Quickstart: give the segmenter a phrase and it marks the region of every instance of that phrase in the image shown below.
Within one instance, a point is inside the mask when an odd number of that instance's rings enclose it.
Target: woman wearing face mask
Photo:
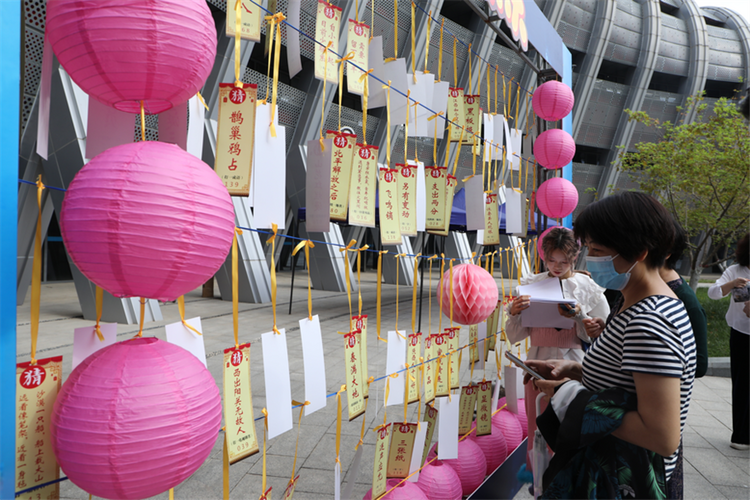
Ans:
[[[563,359],[581,362],[584,354],[582,343],[591,341],[581,320],[588,315],[605,317],[609,312],[609,307],[603,293],[604,289],[598,286],[588,275],[573,272],[573,264],[579,252],[579,245],[570,230],[565,228],[554,228],[542,239],[543,258],[549,271],[521,278],[521,284],[525,285],[549,279],[558,280],[561,284],[564,298],[577,300],[575,310],[566,311],[559,307],[559,311],[562,316],[576,319],[574,327],[567,329],[521,327],[521,312],[529,307],[530,299],[528,295],[519,296],[507,306],[508,318],[505,331],[510,342],[517,343],[530,336],[530,349],[526,358],[536,360]],[[525,387],[525,405],[528,427],[527,470],[531,470],[531,463],[530,459],[536,425],[536,413],[535,402],[539,391],[529,383]]]
[[[691,396],[696,364],[696,348],[688,315],[682,303],[658,274],[673,244],[674,230],[671,215],[652,197],[641,193],[627,192],[605,198],[586,207],[575,222],[575,233],[588,247],[587,268],[595,282],[604,288],[620,290],[623,296],[623,304],[586,354],[582,363],[566,360],[528,363],[549,380],[533,382],[551,398],[553,411],[562,428],[576,421],[584,434],[592,435],[590,417],[601,391],[618,390],[627,403],[617,409],[622,411],[617,423],[587,446],[586,471],[550,467],[555,477],[545,477],[545,493],[572,488],[569,475],[577,477],[577,484],[614,484],[621,494],[629,493],[637,498],[663,497],[666,493],[666,482],[672,475]],[[587,492],[576,491],[571,498],[578,498]],[[609,419],[611,408],[600,415]],[[600,474],[596,475],[591,463],[597,466]]]

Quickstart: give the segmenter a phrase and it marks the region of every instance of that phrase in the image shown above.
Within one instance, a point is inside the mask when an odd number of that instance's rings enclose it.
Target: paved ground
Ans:
[[[750,495],[749,452],[729,448],[731,421],[731,384],[728,378],[706,377],[697,380],[685,435],[685,499],[747,499]],[[298,484],[294,498],[314,500],[333,497],[336,415],[335,398],[330,398],[327,407],[303,419],[297,462]],[[74,328],[93,325],[83,319],[72,282],[42,285],[41,320],[37,358],[64,355],[65,377],[69,372]],[[323,334],[328,391],[334,393],[344,382],[342,338],[336,332],[347,328],[348,305],[345,294],[313,290],[313,313],[320,316]],[[221,351],[233,345],[231,302],[200,297],[200,289],[186,296],[186,317],[201,316],[209,370],[221,385]],[[277,324],[287,331],[293,398],[304,400],[304,384],[298,320],[306,316],[306,274],[302,272],[297,275],[292,315],[288,315],[290,273],[279,273]],[[272,328],[271,304],[240,304],[240,342],[252,342],[251,358],[254,408],[257,417],[265,402],[260,335]],[[353,481],[352,498],[362,498],[371,485],[374,450],[374,433],[367,431],[361,465],[356,471],[351,466],[362,420],[348,422],[345,416],[341,446],[342,491]],[[221,439],[217,439],[212,455],[195,474],[175,489],[176,499],[219,499],[222,493],[221,462]],[[267,477],[275,498],[280,498],[292,471],[297,433],[293,430],[268,442]],[[258,454],[230,467],[231,498],[258,498],[261,488],[262,455]],[[18,308],[18,361],[28,361],[30,351],[29,300]],[[385,344],[377,342],[373,323],[369,343],[370,374],[379,376],[385,373]],[[393,328],[396,318],[396,287],[385,285],[383,289],[383,332]],[[164,321],[146,324],[144,335],[165,338],[163,325],[180,320],[175,303],[162,306]],[[379,384],[371,394],[370,406],[366,415],[368,430],[383,419],[383,386]],[[363,273],[362,295],[365,314],[375,317],[375,273]],[[410,328],[411,290],[401,286],[399,328]],[[86,499],[88,495],[68,481],[61,484],[61,498]],[[118,325],[118,340],[130,339],[137,331],[137,325]],[[421,329],[427,330],[427,283],[426,279]],[[388,420],[402,420],[400,407],[388,407]],[[435,331],[438,318],[437,307],[433,300],[432,324]],[[465,384],[471,376],[465,366],[460,377]],[[468,342],[468,328],[461,331],[461,345]],[[524,487],[516,498],[530,498]],[[411,405],[410,414],[416,414],[416,405]],[[487,378],[495,378],[488,368]],[[257,424],[256,429],[262,434],[262,426]]]

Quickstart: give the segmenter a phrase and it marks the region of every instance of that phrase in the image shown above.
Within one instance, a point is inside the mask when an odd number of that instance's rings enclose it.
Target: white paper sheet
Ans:
[[[485,320],[477,325],[477,345],[479,360],[476,366],[475,365],[475,370],[485,370],[485,356],[487,332],[487,324]]]
[[[485,223],[485,208],[483,186],[483,178],[481,174],[477,174],[465,182],[466,217],[467,231],[484,229]]]
[[[522,312],[522,326],[529,327],[572,328],[574,324],[574,320],[561,316],[556,305],[565,303],[575,307],[576,303],[574,299],[563,299],[562,289],[558,279],[546,279],[527,285],[517,287],[517,295],[531,295],[530,306]]]
[[[492,159],[492,157],[494,146],[493,142],[494,140],[494,115],[484,113],[484,127],[483,136],[485,140],[484,143],[484,148],[483,157],[484,159],[488,158]]]
[[[334,470],[334,479],[335,483],[334,500],[340,500],[341,496],[340,485],[341,487],[341,467],[339,463],[335,461]]]
[[[379,78],[384,82],[391,82],[390,100],[391,110],[391,124],[404,124],[406,120],[407,106],[406,90],[408,87],[408,76],[406,70],[406,59],[400,58],[383,64],[383,75]],[[385,98],[388,97],[386,88]]]
[[[316,411],[325,407],[327,402],[326,385],[325,363],[321,329],[318,315],[314,315],[312,321],[307,318],[299,320],[303,358],[305,382],[305,400],[311,403],[305,407],[305,415],[309,415]]]
[[[425,422],[425,425],[420,425],[417,430],[414,443],[413,451],[410,464],[408,480],[411,482],[417,482],[419,477],[419,471],[421,467],[421,460],[423,455],[422,451],[424,448],[428,426]]]
[[[353,492],[354,488],[357,483],[357,479],[359,475],[361,460],[365,446],[359,446],[355,452],[355,456],[348,470],[349,471],[347,485],[343,493],[343,499],[349,499],[353,498]]]
[[[505,391],[506,402],[508,410],[515,414],[518,414],[518,377],[524,378],[519,369],[513,366],[506,366],[504,369]]]
[[[115,146],[133,142],[134,134],[135,115],[117,110],[101,103],[93,98],[88,98],[88,112],[86,146],[86,158],[91,159],[105,150]]]
[[[324,139],[325,150],[321,151],[319,138],[307,142],[307,158],[306,165],[307,169],[305,194],[306,200],[306,231],[311,232],[328,232],[331,226],[330,221],[330,189],[331,157],[333,150],[333,139]]]
[[[254,218],[255,228],[262,229],[271,228],[272,223],[276,223],[279,229],[285,229],[286,213],[286,154],[285,127],[278,125],[278,113],[273,114],[276,126],[277,138],[272,138],[270,130],[271,104],[256,106],[255,142],[254,157],[258,159],[252,174],[255,179],[254,208]]]
[[[100,323],[100,329],[105,341],[100,341],[94,331],[94,326],[74,329],[74,333],[72,363],[72,369],[75,369],[82,361],[95,352],[116,342],[117,323]]]
[[[371,39],[369,43],[368,54],[368,63],[373,71],[370,75],[381,77],[384,71],[384,62],[382,46],[382,36],[376,36]],[[382,83],[374,78],[368,78],[368,109],[373,109],[385,106],[386,102],[385,94],[382,88]]]
[[[506,233],[517,233],[522,231],[523,227],[523,220],[524,194],[519,192],[514,189],[506,189],[505,193],[506,203],[506,208],[505,212],[506,220]]]
[[[438,458],[442,460],[458,458],[458,430],[460,406],[460,393],[452,393],[451,398],[447,397],[436,398],[439,400],[438,417]]]
[[[271,439],[293,428],[292,403],[287,345],[285,329],[280,329],[281,335],[271,331],[261,335],[266,396],[266,408],[268,412],[268,438]]]
[[[204,340],[203,336],[197,334],[184,326],[181,322],[165,325],[167,341],[180,347],[190,352],[207,367]],[[194,328],[202,334],[202,326],[200,317],[196,317],[185,320],[187,324]]]
[[[517,129],[510,129],[510,142],[512,154],[509,156],[511,168],[514,170],[519,170],[521,166],[521,153],[522,135],[522,131]]]
[[[437,135],[438,139],[443,138],[446,127],[446,121],[445,119],[447,111],[449,88],[449,82],[436,82],[434,85],[434,89],[432,101],[432,109],[435,113],[444,112],[440,117],[435,119],[438,120],[437,125]],[[435,125],[434,120],[428,123],[427,127],[428,137],[433,138],[435,137]]]
[[[187,132],[188,114],[187,103],[183,103],[177,105],[170,109],[159,114],[159,122],[158,126],[159,136],[159,141],[168,143],[175,144],[184,150],[187,148]]]
[[[196,95],[191,98],[188,102],[188,111],[189,117],[187,135],[187,152],[202,160],[205,123],[205,108]]]
[[[492,158],[494,160],[502,160],[503,156],[503,148],[505,137],[505,129],[507,129],[507,123],[505,117],[502,115],[494,115],[493,120],[493,138],[494,146],[498,147],[493,147]]]
[[[302,68],[300,52],[299,31],[287,27],[287,59],[290,78],[294,77]],[[296,26],[300,26],[300,6],[301,0],[289,0],[288,4],[287,19],[289,25]]]
[[[425,231],[426,219],[426,186],[424,166],[424,162],[416,162],[412,160],[408,160],[406,164],[417,167],[417,194],[416,201],[417,231],[421,232]]]
[[[50,100],[51,90],[51,81],[54,53],[47,37],[45,35],[43,47],[43,53],[41,75],[39,87],[39,97],[36,152],[44,159],[48,159],[49,125]]]
[[[386,367],[386,375],[389,375],[405,368],[407,343],[405,331],[399,331],[400,335],[395,331],[388,331],[388,338]],[[405,372],[401,371],[397,377],[392,378],[388,377],[384,383],[389,384],[388,398],[385,402],[386,406],[399,404],[403,404],[404,400],[404,387],[405,383],[404,376]]]

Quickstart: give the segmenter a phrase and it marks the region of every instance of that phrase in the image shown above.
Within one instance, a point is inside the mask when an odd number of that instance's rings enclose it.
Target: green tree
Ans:
[[[657,197],[679,222],[692,239],[689,248],[691,274],[690,286],[695,289],[703,269],[725,261],[734,255],[719,254],[747,231],[750,212],[750,135],[747,124],[737,110],[734,103],[724,98],[718,100],[710,114],[701,96],[688,98],[686,106],[678,109],[682,112],[696,110],[696,119],[690,123],[661,123],[644,112],[626,110],[630,120],[634,120],[661,131],[661,141],[649,143],[642,142],[635,145],[636,152],[622,152],[620,168],[627,172],[643,191]]]

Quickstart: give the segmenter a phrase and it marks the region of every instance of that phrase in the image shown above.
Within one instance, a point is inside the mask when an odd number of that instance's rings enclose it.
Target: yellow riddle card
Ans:
[[[436,425],[438,410],[431,405],[427,404],[425,407],[424,417],[423,421],[427,423],[428,426],[427,431],[423,453],[422,461],[422,465],[423,465],[428,455],[434,432]]]
[[[297,476],[292,480],[290,480],[284,492],[284,500],[292,500],[296,486],[297,481],[299,478],[299,476]]]
[[[62,356],[38,360],[33,366],[30,362],[17,364],[16,378],[15,487],[16,492],[59,479],[59,468],[52,447],[50,428],[52,409],[62,384]],[[15,497],[25,499],[50,498],[59,498],[59,482]]]
[[[499,323],[500,318],[502,314],[502,302],[503,301],[499,300],[495,309],[490,317],[492,321],[491,320],[491,324],[488,319],[487,336],[487,351],[495,349],[497,334]]]
[[[465,122],[464,143],[473,144],[473,135],[479,135],[481,132],[481,119],[482,115],[480,107],[480,95],[464,95],[464,118]],[[480,147],[478,143],[476,147]]]
[[[332,140],[334,146],[331,158],[330,191],[330,219],[337,221],[346,221],[347,215],[351,173],[352,169],[352,160],[357,138],[355,134],[351,134],[328,130],[325,137]]]
[[[404,478],[408,476],[414,445],[418,424],[414,423],[394,423],[392,427],[392,436],[387,471],[387,477]]]
[[[464,88],[453,88],[449,88],[448,109],[447,115],[449,120],[453,122],[453,124],[448,124],[450,128],[450,141],[453,142],[461,141],[462,129],[465,125],[465,113],[464,92]],[[471,137],[464,132],[464,137]]]
[[[408,402],[411,403],[419,400],[419,386],[418,382],[419,378],[419,368],[415,367],[420,363],[421,347],[421,334],[421,333],[408,334],[407,353],[407,361],[410,366],[409,374],[408,395]]]
[[[448,374],[449,360],[448,352],[449,348],[447,334],[432,334],[435,352],[435,356],[438,358],[437,363],[437,380],[436,395],[437,397],[448,396],[450,387],[450,382]]]
[[[223,391],[224,389],[223,401],[229,463],[233,464],[258,452],[259,450],[254,421],[251,387],[250,360],[250,343],[240,345],[238,349],[234,347],[224,350]]]
[[[491,420],[492,406],[492,383],[489,381],[483,381],[478,384],[477,409],[477,416],[476,420],[477,424],[477,429],[476,434],[479,436],[491,434],[492,430]]]
[[[375,201],[377,186],[376,182],[378,175],[377,158],[378,146],[366,146],[362,144],[356,144],[353,160],[349,194],[349,224],[368,227],[375,227]]]
[[[435,396],[435,379],[437,375],[436,371],[437,367],[437,361],[429,361],[436,357],[435,355],[436,348],[433,335],[428,335],[425,339],[425,346],[424,381],[425,402],[428,403],[434,400]]]
[[[401,232],[402,236],[417,236],[416,198],[417,182],[416,176],[417,172],[416,166],[397,164],[395,169],[399,172],[397,184],[398,186],[397,192],[399,208],[399,216]]]
[[[355,331],[344,335],[345,347],[345,363],[347,387],[348,409],[349,421],[353,420],[365,412],[365,408],[364,391],[362,386],[366,384],[366,380],[362,378],[361,371],[361,357],[360,350]]]
[[[381,168],[380,173],[379,196],[379,211],[380,219],[381,245],[398,245],[402,243],[400,228],[398,194],[398,170],[385,168]]]
[[[367,315],[363,315],[361,316],[353,316],[351,319],[351,331],[355,333],[356,339],[360,349],[361,375],[361,379],[363,382],[363,392],[365,398],[369,397],[369,384],[366,383],[369,378],[368,358],[367,341]]]
[[[214,170],[228,189],[230,195],[237,196],[249,196],[254,148],[255,120],[257,93],[257,84],[247,84],[242,88],[235,87],[233,83],[221,83],[219,90],[219,103],[215,161]]]
[[[432,166],[425,166],[426,193],[426,217],[425,228],[428,230],[443,230],[446,224],[444,207],[446,186],[446,167]]]
[[[338,66],[336,62],[338,58],[335,54],[339,53],[339,29],[342,13],[342,9],[323,0],[319,0],[317,6],[315,40],[319,42],[315,44],[315,52],[314,75],[316,79],[324,80],[328,83],[338,83]],[[331,41],[331,46],[328,51],[326,64],[326,48]]]
[[[388,423],[379,427],[374,430],[377,436],[373,474],[372,494],[372,498],[376,499],[382,495],[387,491],[387,467],[389,455],[390,429],[392,424]]]
[[[488,246],[495,245],[499,245],[500,241],[499,237],[498,214],[498,207],[497,194],[485,193],[485,221],[484,228],[483,245]]]
[[[470,356],[470,363],[472,364],[479,361],[478,350],[478,346],[477,344],[478,340],[478,325],[470,325],[469,330]]]
[[[346,54],[354,53],[351,62],[362,68],[369,69],[368,62],[370,27],[364,23],[349,19],[348,22],[348,32]],[[364,95],[364,82],[359,80],[361,76],[364,72],[351,64],[347,64],[346,70],[347,74],[347,89],[349,93],[360,95]]]
[[[460,355],[457,351],[459,347],[459,337],[460,327],[454,327],[452,328],[446,328],[446,335],[448,343],[448,350],[452,352],[451,361],[451,375],[450,379],[451,389],[457,389],[460,384],[459,376],[460,368]]]
[[[449,174],[446,177],[445,197],[445,201],[442,205],[444,212],[443,219],[445,222],[443,229],[435,230],[429,232],[432,234],[444,236],[448,235],[450,227],[450,220],[453,203],[454,193],[457,182],[456,178]]]
[[[474,415],[474,409],[476,405],[478,389],[477,385],[469,385],[461,388],[459,416],[459,427],[458,429],[459,435],[464,435],[470,431]]]
[[[249,0],[242,0],[241,27],[240,37],[243,39],[260,42],[261,38],[261,8]],[[227,15],[225,36],[231,37],[235,37],[236,18],[235,5],[237,0],[227,0],[227,6],[226,11]]]

